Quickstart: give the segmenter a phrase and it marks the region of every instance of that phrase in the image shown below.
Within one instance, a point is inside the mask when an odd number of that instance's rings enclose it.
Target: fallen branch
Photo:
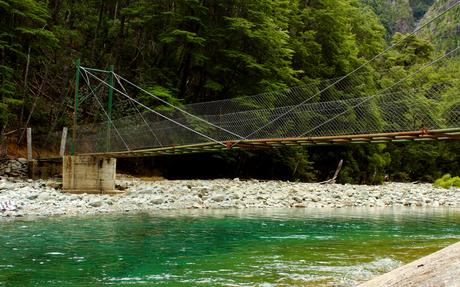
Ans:
[[[342,167],[343,163],[343,159],[341,159],[337,167],[333,177],[331,179],[321,182],[318,183],[320,184],[334,184],[336,181],[336,179]]]

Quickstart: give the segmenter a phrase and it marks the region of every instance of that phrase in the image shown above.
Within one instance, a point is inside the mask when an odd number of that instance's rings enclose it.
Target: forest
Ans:
[[[29,126],[42,133],[57,131],[72,124],[75,69],[74,61],[79,58],[85,66],[106,68],[112,64],[117,72],[170,103],[187,104],[246,96],[307,84],[315,80],[331,79],[346,75],[428,20],[454,1],[440,0],[225,0],[218,1],[204,0],[0,0],[0,141],[13,140],[20,145],[24,144],[23,130]],[[221,153],[121,160],[119,166],[121,170],[138,174],[161,175],[169,178],[192,177],[231,177],[315,181],[329,179],[340,159],[345,161],[338,179],[340,183],[380,184],[386,179],[394,181],[433,181],[447,173],[460,176],[460,142],[441,142],[298,147],[259,151],[234,151]],[[366,71],[370,91],[389,85],[458,45],[460,22],[460,10],[457,6],[448,16],[430,26],[430,32],[415,35],[373,63]],[[460,58],[454,58],[443,68],[431,69],[426,76],[425,88],[442,89],[438,100],[458,114],[460,110],[460,97],[451,91],[460,91]],[[79,122],[85,123],[95,111],[85,111]],[[420,101],[434,100],[420,94]],[[123,110],[113,111],[122,115]]]

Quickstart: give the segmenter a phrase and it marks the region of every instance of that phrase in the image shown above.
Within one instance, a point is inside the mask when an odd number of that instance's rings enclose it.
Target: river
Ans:
[[[52,217],[48,219],[0,221],[0,286],[264,286],[352,286],[458,241],[460,237],[460,209],[384,208],[380,209],[269,209],[160,211],[148,214],[80,217]]]

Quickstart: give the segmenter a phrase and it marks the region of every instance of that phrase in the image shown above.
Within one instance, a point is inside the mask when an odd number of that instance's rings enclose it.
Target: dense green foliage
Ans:
[[[411,7],[408,0],[399,0],[395,1],[385,0],[362,0],[371,7],[379,17],[382,23],[385,27],[387,31],[388,36],[391,37],[394,33],[399,32],[405,33],[411,31],[414,26],[414,18]]]
[[[437,21],[433,24],[430,24],[430,31],[425,32],[423,36],[435,43],[438,48],[444,50],[450,50],[456,47],[460,44],[460,24],[451,17],[445,17]],[[432,5],[426,14],[421,21],[423,24],[434,16],[444,11],[455,3],[451,1],[445,0],[438,0]],[[455,12],[454,16],[460,14],[460,9],[458,6],[454,8]]]
[[[61,115],[63,95],[69,95],[73,73],[73,61],[80,56],[86,66],[105,67],[112,63],[119,73],[151,90],[158,91],[188,103],[220,99],[269,91],[307,82],[312,79],[319,79],[339,76],[353,69],[365,59],[380,51],[384,45],[382,37],[383,29],[371,11],[355,0],[346,0],[335,2],[323,0],[293,2],[284,0],[206,1],[191,0],[173,1],[76,1],[56,0],[45,3],[36,0],[22,1],[4,0],[0,6],[1,20],[6,22],[20,11],[27,21],[10,21],[12,25],[2,25],[0,32],[4,40],[13,46],[2,46],[2,76],[2,97],[11,94],[13,89],[23,88],[26,110],[32,100],[30,94],[49,96],[48,100],[39,100],[40,109],[36,109],[32,115],[34,122],[56,120]],[[27,63],[27,50],[33,43],[30,67]],[[12,36],[6,39],[6,35],[17,35],[19,30],[27,39]],[[51,109],[45,104],[50,100],[54,101]],[[34,83],[35,87],[27,87],[25,82]],[[36,93],[42,82],[47,84]],[[29,8],[22,10],[18,3]]]
[[[42,4],[33,0],[10,0],[6,1],[0,1],[0,96],[0,125],[4,133],[9,121],[14,121],[19,113],[17,111],[24,102],[24,98],[28,92],[28,75],[30,58],[36,65],[48,59],[42,54],[44,50],[58,48],[58,41],[54,33],[46,29],[48,17],[48,9]]]
[[[418,21],[422,18],[429,9],[431,6],[435,1],[436,0],[410,0],[410,7],[411,5],[413,15],[415,20]]]
[[[449,174],[445,174],[445,175],[438,179],[434,182],[434,186],[448,189],[452,187],[456,187],[460,188],[460,178],[459,176],[453,177]]]
[[[106,67],[113,64],[118,73],[175,105],[222,99],[276,90],[317,80],[343,76],[382,51],[389,41],[398,41],[402,36],[397,31],[408,32],[428,8],[432,0],[394,1],[380,0],[313,0],[309,1],[267,0],[165,0],[155,1],[139,0],[81,1],[59,0],[0,0],[0,122],[2,134],[32,125],[36,130],[57,130],[71,122],[74,68],[73,61],[81,57],[85,66]],[[339,181],[344,182],[380,183],[385,175],[402,180],[429,179],[439,177],[435,171],[457,173],[460,167],[454,164],[445,169],[439,166],[442,159],[451,157],[457,147],[446,144],[427,145],[427,149],[414,145],[390,145],[350,146],[307,150],[298,148],[265,152],[238,152],[214,156],[208,161],[238,170],[236,175],[306,180],[321,180],[327,177],[340,159],[346,160]],[[363,95],[379,87],[386,87],[417,69],[436,55],[436,49],[421,39],[413,37],[402,46],[389,53],[369,68]],[[452,62],[451,66],[442,69],[426,71],[426,89],[444,83],[452,83],[460,71],[458,63]],[[446,96],[460,85],[446,84],[440,98],[432,99],[420,93],[420,106],[410,110],[414,115],[432,101],[441,101],[446,105],[460,105],[458,97]],[[96,108],[83,111],[81,121],[98,112]],[[431,150],[430,170],[422,170],[426,166],[424,154]],[[412,156],[411,170],[399,160],[407,156]],[[123,106],[113,113],[123,114]]]
[[[417,24],[436,0],[361,0],[371,7],[378,16],[385,27],[386,28],[388,37],[390,37],[397,32],[405,33],[410,32],[415,28]]]

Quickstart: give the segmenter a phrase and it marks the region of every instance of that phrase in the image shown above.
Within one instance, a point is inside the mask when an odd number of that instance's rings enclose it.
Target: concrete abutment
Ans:
[[[93,193],[100,194],[115,193],[116,162],[115,158],[102,157],[98,156],[63,156],[62,171],[63,191],[71,193]]]

